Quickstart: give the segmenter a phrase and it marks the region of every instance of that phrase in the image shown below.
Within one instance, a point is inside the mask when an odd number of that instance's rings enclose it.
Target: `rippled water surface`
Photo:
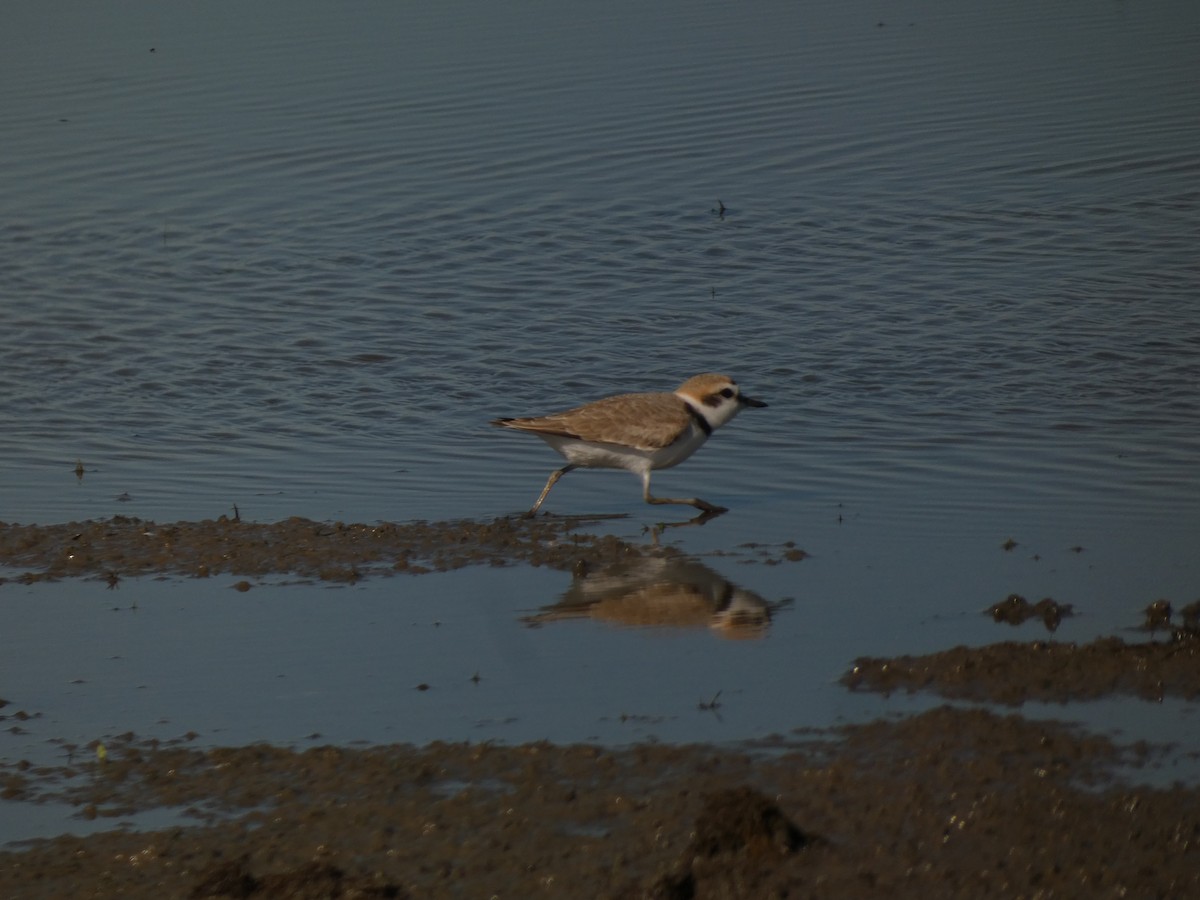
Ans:
[[[51,522],[125,514],[165,521],[231,514],[264,521],[295,515],[354,521],[496,516],[527,508],[558,458],[538,442],[488,428],[490,417],[546,411],[618,391],[669,389],[696,371],[727,371],[771,407],[747,412],[686,465],[655,477],[657,488],[698,494],[735,511],[671,540],[699,554],[791,539],[813,556],[781,568],[710,556],[722,576],[786,608],[765,640],[714,653],[712,636],[627,632],[574,622],[523,632],[510,692],[566,669],[564,684],[505,713],[448,703],[448,720],[351,700],[366,678],[408,683],[433,677],[401,668],[414,638],[399,626],[371,676],[344,661],[389,607],[417,594],[478,623],[454,671],[495,637],[489,626],[553,603],[570,581],[536,574],[367,586],[373,612],[359,617],[339,593],[280,587],[262,607],[206,600],[172,582],[128,583],[144,612],[199,604],[216,630],[259,608],[265,646],[308,645],[332,696],[325,718],[256,713],[231,704],[226,724],[190,708],[185,685],[169,721],[237,739],[294,740],[316,730],[347,738],[410,740],[468,736],[477,719],[520,721],[488,737],[736,739],[855,714],[833,681],[856,654],[914,652],[1005,637],[977,612],[1012,590],[1074,603],[1083,614],[1062,630],[1072,640],[1126,627],[1159,595],[1184,604],[1200,595],[1200,92],[1200,19],[1191,0],[993,4],[908,0],[898,3],[319,4],[15,6],[0,34],[0,521]],[[73,714],[68,663],[52,650],[75,645],[38,617],[55,603],[114,603],[96,586],[91,598],[5,585],[5,643],[37,648],[40,681],[8,646],[4,694],[26,689],[52,720],[35,735],[154,728],[158,712],[89,699]],[[612,529],[630,538],[655,519],[630,475],[582,472],[564,478],[547,505],[556,512],[633,513]],[[138,647],[175,647],[145,678],[161,678],[187,654],[219,663],[222,644],[170,643],[180,619],[165,615]],[[695,725],[694,701],[724,688],[755,710]],[[1140,710],[1122,716],[1146,733],[1196,728],[1193,712]],[[637,701],[653,714],[640,732],[607,727]],[[346,614],[344,643],[320,647],[328,617]],[[212,690],[246,693],[220,663]],[[115,655],[88,641],[72,653]]]

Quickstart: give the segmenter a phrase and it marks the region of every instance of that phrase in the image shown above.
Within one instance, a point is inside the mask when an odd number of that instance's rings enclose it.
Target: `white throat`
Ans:
[[[730,421],[741,410],[741,404],[736,396],[728,398],[719,398],[720,402],[715,405],[709,405],[687,394],[680,392],[675,392],[677,396],[685,402],[693,412],[708,424],[708,430],[713,431]]]

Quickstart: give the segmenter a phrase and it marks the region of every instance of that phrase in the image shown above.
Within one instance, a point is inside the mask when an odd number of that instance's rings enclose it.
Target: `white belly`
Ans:
[[[639,473],[675,466],[689,457],[706,442],[708,435],[693,425],[682,437],[667,447],[656,450],[643,450],[610,443],[595,443],[553,435],[538,435],[572,464],[589,468],[617,468]]]

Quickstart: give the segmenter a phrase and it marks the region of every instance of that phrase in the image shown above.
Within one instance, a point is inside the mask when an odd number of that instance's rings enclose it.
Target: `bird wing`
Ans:
[[[617,395],[559,413],[536,417],[497,420],[495,424],[536,434],[554,435],[594,442],[620,444],[648,451],[662,449],[677,440],[689,427],[693,418],[686,404],[674,394],[664,392]]]

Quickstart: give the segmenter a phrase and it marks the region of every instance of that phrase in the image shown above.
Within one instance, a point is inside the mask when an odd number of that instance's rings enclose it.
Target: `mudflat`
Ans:
[[[82,819],[116,821],[149,810],[174,810],[180,823],[155,831],[112,830],[33,841],[0,853],[0,896],[125,898],[576,897],[845,897],[1190,896],[1200,894],[1200,789],[1193,785],[1153,786],[1138,771],[1169,751],[1139,742],[1126,746],[1067,725],[984,709],[945,706],[902,719],[785,736],[740,747],[447,744],[292,748],[274,746],[200,747],[192,735],[166,742],[130,735],[76,750],[65,764],[44,766],[17,759],[0,764],[2,802],[71,804]],[[163,525],[121,518],[53,526],[0,525],[0,564],[25,572],[17,580],[165,572],[196,575],[286,572],[336,579],[420,573],[465,565],[525,563],[581,571],[638,555],[675,552],[579,532],[579,522],[548,519],[368,526],[292,520],[264,525],[228,520]],[[1200,640],[1187,622],[1148,642],[1008,642],[917,657],[850,662],[843,682],[853,690],[921,690],[1001,704],[1048,698],[1067,700],[1115,692],[1196,697]],[[30,713],[9,702],[0,714],[15,723]]]
[[[850,727],[835,733],[739,750],[695,746],[642,745],[617,750],[586,746],[455,744],[293,750],[263,745],[205,750],[129,738],[106,748],[106,757],[59,768],[5,767],[5,797],[68,800],[87,817],[121,816],[160,805],[185,810],[192,824],[150,832],[110,832],[32,842],[26,849],[0,854],[0,895],[7,897],[179,898],[524,897],[846,897],[1195,896],[1200,887],[1195,855],[1200,835],[1200,794],[1195,787],[1149,788],[1115,778],[1113,766],[1144,764],[1151,749],[1122,747],[1058,724],[1030,722],[1018,716],[944,707],[901,721]]]

